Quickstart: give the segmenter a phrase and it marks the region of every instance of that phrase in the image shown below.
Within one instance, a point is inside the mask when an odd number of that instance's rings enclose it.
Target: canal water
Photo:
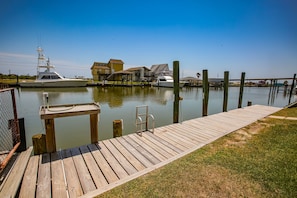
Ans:
[[[136,106],[144,105],[148,105],[149,113],[153,115],[155,119],[155,127],[172,124],[173,120],[173,101],[174,97],[172,88],[144,87],[88,87],[84,88],[33,89],[25,88],[18,89],[17,94],[18,113],[20,118],[25,118],[25,125],[27,146],[32,145],[32,136],[39,133],[45,133],[44,122],[40,119],[39,112],[40,106],[44,104],[43,99],[43,92],[47,92],[49,97],[49,105],[89,103],[98,101],[101,107],[101,112],[99,118],[99,139],[102,140],[112,138],[113,134],[113,121],[123,119],[123,135],[135,132]],[[55,119],[56,139],[57,149],[62,149],[74,147],[90,143],[90,130],[89,115],[78,116]],[[242,106],[246,107],[248,100],[255,104],[283,107],[287,105],[289,100],[289,95],[284,93],[283,88],[278,91],[272,92],[269,87],[245,87],[244,90]],[[184,99],[180,101],[180,122],[202,116],[202,88],[182,88],[179,95]],[[223,90],[210,88],[208,114],[213,114],[222,112],[223,104]],[[237,108],[239,95],[239,87],[229,87],[228,110]],[[292,96],[291,102],[297,101],[296,96]]]

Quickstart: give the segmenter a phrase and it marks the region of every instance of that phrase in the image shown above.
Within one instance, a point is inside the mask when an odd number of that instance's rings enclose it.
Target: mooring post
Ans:
[[[122,120],[114,120],[113,123],[113,135],[114,139],[116,137],[121,137],[122,135]]]
[[[224,74],[224,91],[223,106],[223,112],[227,112],[228,100],[228,94],[229,78],[229,71],[225,71]]]
[[[91,143],[97,143],[99,139],[98,138],[98,114],[96,113],[92,114],[90,114],[90,127],[91,139]]]
[[[32,141],[33,145],[34,155],[37,155],[42,154],[47,152],[46,145],[46,135],[44,134],[37,134],[33,136],[32,137]]]
[[[245,77],[245,72],[242,72],[241,77],[240,90],[238,104],[238,108],[241,108],[242,106],[243,91],[244,87]]]
[[[56,152],[56,147],[55,130],[54,120],[53,118],[51,119],[45,119],[45,123],[46,137],[46,144],[47,152],[49,153]]]
[[[179,121],[179,98],[180,100],[179,93],[179,61],[174,61],[173,64],[173,70],[174,86],[174,101],[173,118],[173,123],[178,123]]]
[[[208,70],[203,70],[203,109],[202,116],[207,116],[208,114],[208,107],[209,91],[208,75]]]
[[[296,79],[296,72],[293,77],[292,83],[290,91],[289,100],[288,104],[292,103],[291,102],[291,97],[293,92],[295,79]]]

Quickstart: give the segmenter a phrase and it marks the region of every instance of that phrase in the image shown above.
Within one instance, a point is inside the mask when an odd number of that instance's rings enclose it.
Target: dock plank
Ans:
[[[100,146],[100,151],[106,160],[112,168],[116,174],[120,179],[124,178],[128,176],[128,174],[125,170],[113,155],[105,145],[104,145],[102,141],[99,146]]]
[[[157,163],[161,162],[159,159],[154,156],[149,152],[145,149],[139,144],[133,140],[134,139],[130,137],[130,135],[126,136],[123,136],[124,139],[130,144],[140,153],[148,160],[153,164],[157,164]]]
[[[137,134],[130,134],[129,137],[130,138],[144,149],[148,152],[154,157],[157,158],[160,162],[165,160],[168,159],[157,151],[155,150],[156,149],[147,144],[148,143],[144,141],[143,138],[139,138],[139,135]]]
[[[153,166],[153,163],[150,161],[144,156],[134,147],[129,143],[128,142],[125,138],[121,137],[117,137],[119,138],[115,138],[128,150],[129,150],[130,153],[139,161],[146,167],[150,167]]]
[[[108,183],[112,183],[118,181],[119,179],[118,177],[112,169],[100,151],[99,151],[97,146],[93,144],[88,145],[88,146],[97,163],[106,179]]]
[[[88,169],[80,152],[79,148],[73,148],[72,147],[71,152],[76,169],[77,170],[79,179],[82,186],[83,192],[86,193],[92,191],[96,189],[96,187],[93,181]]]
[[[174,141],[176,141],[181,145],[187,148],[188,149],[194,146],[195,144],[184,139],[177,134],[176,133],[175,131],[171,131],[171,129],[166,127],[167,128],[163,127],[162,126],[162,130],[154,133],[157,135],[160,135],[165,136],[165,137]]]
[[[116,158],[117,160],[129,175],[133,174],[137,172],[136,168],[123,156],[122,153],[121,154],[117,148],[115,148],[115,146],[109,141],[111,140],[105,140],[101,142],[105,143],[104,144]]]
[[[76,169],[71,153],[70,149],[64,149],[66,150],[62,150],[61,153],[63,160],[65,173],[66,177],[68,192],[70,198],[74,198],[83,195],[83,192]]]
[[[164,145],[171,149],[177,153],[180,153],[184,150],[179,149],[174,142],[172,145],[170,142],[163,139],[155,135],[154,135],[150,132],[146,132],[145,131],[144,136],[149,136],[154,139],[155,139],[156,142],[159,142]]]
[[[55,153],[51,153],[51,170],[52,176],[51,174],[52,188],[52,197],[55,198],[64,198],[68,197],[68,194],[66,184],[66,180],[64,169],[63,161],[59,159],[61,159],[62,158],[58,155],[60,154],[56,152]]]
[[[110,139],[110,141],[129,162],[130,160],[130,163],[134,166],[137,171],[141,171],[141,170],[145,169],[145,166],[135,157],[119,142],[117,138],[112,138],[114,139]]]
[[[36,197],[40,198],[44,198],[51,197],[51,179],[50,160],[50,154],[47,153],[45,154],[40,155],[39,165],[38,174],[38,180],[37,184]]]
[[[140,136],[136,134],[133,136],[135,137],[140,141],[144,142],[149,148],[149,149],[153,149],[159,154],[160,154],[165,157],[164,160],[169,158],[173,156],[175,154],[171,154],[171,153],[166,151],[166,147],[165,146],[161,147],[157,145],[148,139],[151,139],[148,137],[146,137],[143,135]]]
[[[21,181],[25,172],[31,154],[33,149],[33,147],[29,147],[27,150],[21,153],[15,162],[10,172],[6,181],[5,180],[2,187],[1,185],[0,196],[1,197],[15,197],[21,183]]]
[[[37,175],[39,163],[39,155],[37,155],[31,157],[28,163],[28,166],[24,175],[21,188],[19,195],[20,198],[34,198],[35,196],[37,180]]]
[[[143,134],[142,132],[142,137],[146,138],[148,140],[154,144],[160,149],[162,149],[171,155],[169,157],[173,156],[177,154],[179,153],[174,149],[172,149],[172,144],[171,146],[167,143],[168,144],[164,144],[160,141],[158,141],[151,136],[150,136],[147,134],[151,132],[144,132]]]
[[[102,187],[107,185],[108,183],[105,178],[96,162],[91,153],[89,149],[86,145],[80,147],[80,150],[87,166],[92,177],[97,188]]]

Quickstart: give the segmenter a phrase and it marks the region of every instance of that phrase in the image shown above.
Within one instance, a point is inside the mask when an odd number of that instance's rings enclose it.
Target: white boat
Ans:
[[[153,84],[153,86],[162,87],[169,87],[173,88],[174,86],[174,80],[172,76],[166,75],[161,75],[157,77],[157,81]],[[179,83],[179,87],[181,88],[187,83],[184,81],[180,81]]]
[[[75,79],[65,78],[63,77],[55,71],[53,71],[55,67],[51,65],[49,59],[45,62],[45,56],[43,55],[43,51],[40,47],[37,49],[38,53],[38,58],[37,73],[36,80],[32,82],[23,81],[19,83],[21,87],[82,87],[86,86],[88,81],[83,79]]]

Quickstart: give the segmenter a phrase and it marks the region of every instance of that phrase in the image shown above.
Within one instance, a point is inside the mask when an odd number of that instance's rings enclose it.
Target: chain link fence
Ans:
[[[10,88],[2,88],[4,89],[0,89],[0,166],[0,171],[4,168],[7,163],[12,155],[20,144],[20,133],[18,120],[17,113],[15,96],[14,89]]]

